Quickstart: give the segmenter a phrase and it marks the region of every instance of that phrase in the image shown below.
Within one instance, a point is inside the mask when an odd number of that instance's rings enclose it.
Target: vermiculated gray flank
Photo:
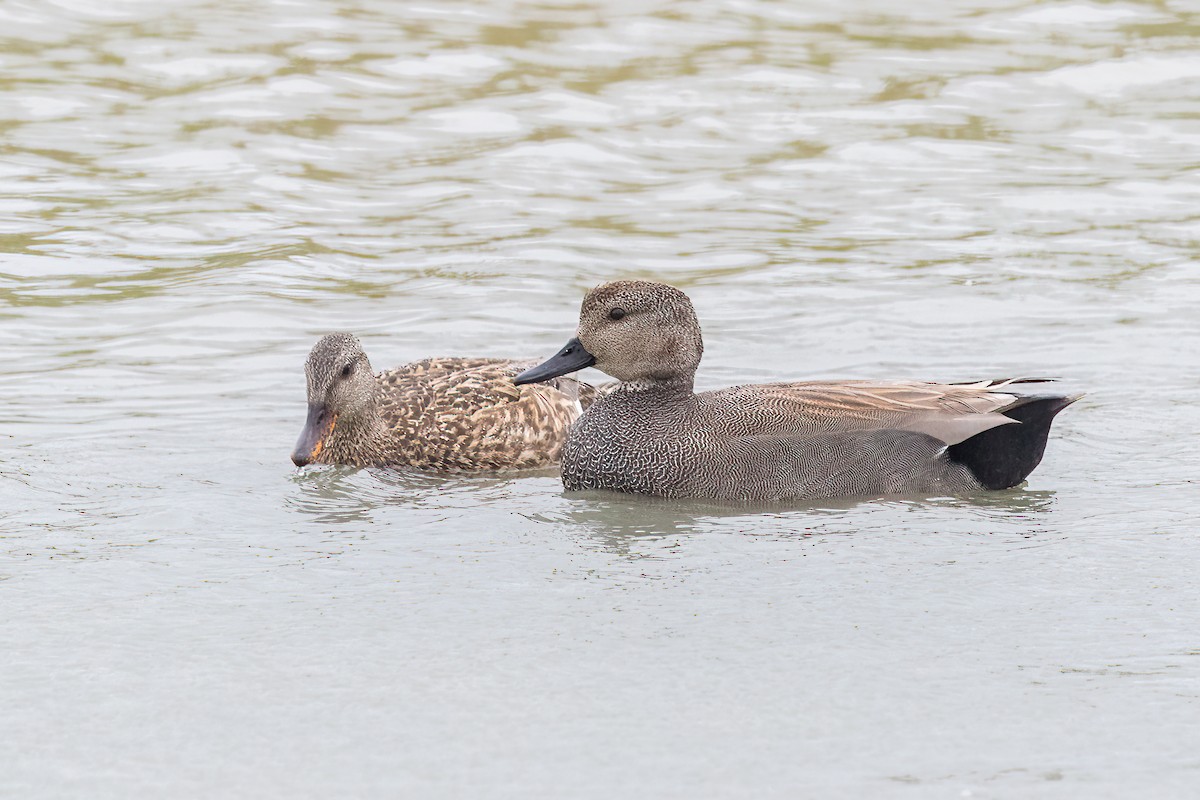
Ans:
[[[562,479],[567,490],[600,489],[661,496],[753,500],[805,499],[898,494],[955,494],[1014,486],[1039,464],[1052,419],[1076,397],[1053,394],[1022,395],[1013,390],[1046,380],[1014,379],[963,384],[851,381],[748,385],[697,394],[692,389],[703,351],[700,327],[689,298],[676,288],[651,282],[627,281],[605,284],[591,291],[583,301],[577,337],[546,363],[520,374],[518,384],[548,380],[592,364],[621,381],[614,390],[596,400],[571,428],[562,452]]]

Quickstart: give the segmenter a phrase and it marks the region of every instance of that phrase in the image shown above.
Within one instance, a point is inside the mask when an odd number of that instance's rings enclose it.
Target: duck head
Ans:
[[[689,388],[704,351],[700,327],[691,302],[682,291],[664,284],[642,281],[620,281],[603,284],[589,292],[582,304],[577,336],[547,361],[518,375],[516,384],[540,382],[592,365],[622,382],[640,384],[680,384]]]
[[[298,467],[317,461],[335,428],[350,427],[373,407],[375,380],[370,364],[357,338],[347,333],[333,333],[325,336],[313,346],[306,363],[308,413],[306,422],[291,457]]]

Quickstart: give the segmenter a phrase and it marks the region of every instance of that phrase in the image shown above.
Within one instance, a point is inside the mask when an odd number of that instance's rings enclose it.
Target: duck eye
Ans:
[[[609,313],[609,318],[615,321],[621,319],[626,315],[626,311],[624,309],[617,307],[619,308],[613,308]]]
[[[345,365],[341,370],[340,374],[342,378],[348,378],[353,371],[354,367],[353,363]]]

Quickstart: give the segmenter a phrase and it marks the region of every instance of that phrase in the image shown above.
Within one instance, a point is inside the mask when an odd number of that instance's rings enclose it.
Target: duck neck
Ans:
[[[617,387],[617,391],[641,394],[650,396],[670,398],[680,396],[689,396],[693,394],[694,376],[689,374],[676,376],[666,379],[647,378],[620,382]]]
[[[329,436],[328,446],[330,455],[343,462],[366,464],[373,463],[384,443],[385,428],[376,399],[373,395],[367,402],[352,415],[344,415],[340,416]]]

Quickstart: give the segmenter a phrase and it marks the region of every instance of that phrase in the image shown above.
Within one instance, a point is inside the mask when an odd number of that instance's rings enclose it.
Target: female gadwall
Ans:
[[[557,463],[567,429],[594,397],[592,386],[572,379],[561,379],[545,386],[517,387],[512,378],[530,363],[488,358],[429,358],[375,375],[357,337],[346,333],[332,333],[317,341],[306,362],[308,418],[291,458],[300,467],[313,462],[359,466],[409,466],[437,471],[503,470],[542,467]]]
[[[959,493],[1012,487],[1023,480],[1040,462],[1053,416],[1077,398],[1055,394],[1021,395],[1012,390],[1044,379],[1013,379],[965,384],[853,381],[746,385],[695,395],[692,384],[703,350],[700,327],[688,296],[676,288],[651,282],[623,281],[598,286],[583,300],[577,337],[546,362],[517,376],[516,384],[544,381],[593,365],[619,380],[615,389],[596,400],[571,429],[562,454],[562,478],[567,490],[602,489],[659,496],[749,500],[811,499],[844,496]]]

